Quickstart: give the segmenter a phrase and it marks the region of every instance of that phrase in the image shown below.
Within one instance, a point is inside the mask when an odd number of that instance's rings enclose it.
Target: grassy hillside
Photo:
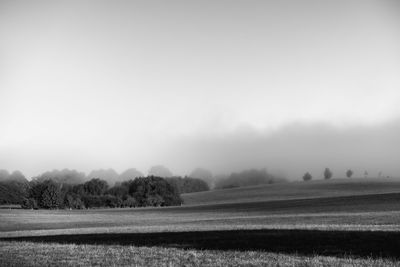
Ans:
[[[110,232],[146,232],[228,230],[237,229],[304,229],[373,230],[396,231],[400,230],[399,220],[400,216],[400,192],[390,194],[383,194],[312,199],[285,200],[261,202],[227,203],[221,204],[174,207],[158,208],[70,210],[0,210],[0,237],[5,236],[47,234],[93,233]]]
[[[262,201],[281,200],[295,199],[312,198],[358,195],[369,194],[374,194],[400,192],[400,179],[386,178],[377,179],[375,178],[346,178],[342,179],[320,180],[305,182],[301,181],[285,183],[236,188],[184,194],[182,196],[185,205],[213,204],[218,203],[232,203]]]

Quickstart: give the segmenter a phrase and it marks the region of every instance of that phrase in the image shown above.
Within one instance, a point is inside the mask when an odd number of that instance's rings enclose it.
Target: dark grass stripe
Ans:
[[[230,230],[228,231],[205,231],[183,232],[145,233],[110,234],[88,234],[43,236],[2,238],[1,241],[22,241],[52,243],[73,244],[114,244],[123,245],[146,246],[176,247],[190,249],[227,250],[252,251],[263,251],[283,253],[296,253],[302,255],[342,256],[351,255],[363,257],[369,257],[400,258],[400,232],[385,232],[333,231],[303,230]]]

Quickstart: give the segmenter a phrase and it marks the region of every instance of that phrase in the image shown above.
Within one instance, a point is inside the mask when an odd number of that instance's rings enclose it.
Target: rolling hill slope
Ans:
[[[184,194],[182,196],[185,205],[196,205],[226,203],[233,203],[261,201],[300,199],[328,197],[349,196],[357,195],[374,194],[393,193],[400,192],[400,179],[388,178],[355,178],[347,179],[342,179],[320,180],[306,182],[300,181],[285,183],[236,188]]]

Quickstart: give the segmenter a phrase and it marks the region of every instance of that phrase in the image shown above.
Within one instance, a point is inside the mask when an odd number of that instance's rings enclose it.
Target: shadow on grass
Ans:
[[[210,231],[176,232],[148,233],[120,233],[88,234],[41,236],[5,238],[0,239],[2,241],[22,241],[52,243],[73,244],[101,244],[106,245],[110,244],[144,246],[174,247],[188,249],[231,250],[247,251],[251,250],[288,253],[296,253],[302,255],[314,255],[341,256],[350,255],[364,257],[381,257],[400,258],[400,232],[372,232],[350,231],[329,231],[307,230],[231,230],[227,231]]]

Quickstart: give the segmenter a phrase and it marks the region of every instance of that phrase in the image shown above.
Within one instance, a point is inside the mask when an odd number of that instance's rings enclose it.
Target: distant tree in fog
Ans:
[[[10,180],[14,181],[23,182],[23,183],[28,182],[24,175],[20,171],[16,170],[17,171],[12,172],[9,177]]]
[[[368,172],[366,170],[364,173],[364,177],[367,178],[368,176]]]
[[[330,179],[332,176],[332,172],[329,168],[325,168],[324,173],[324,178],[326,179]]]
[[[165,166],[159,165],[155,165],[150,168],[148,174],[150,176],[163,177],[161,178],[171,177],[173,176],[172,172],[167,168]]]
[[[196,178],[204,180],[209,186],[210,187],[212,187],[213,183],[213,177],[212,172],[206,169],[202,168],[196,168],[191,172],[189,176],[193,178]]]
[[[83,172],[79,172],[75,170],[64,169],[62,170],[54,170],[45,172],[40,175],[36,177],[33,177],[33,181],[34,180],[41,182],[48,180],[51,180],[57,183],[66,184],[79,184],[84,182],[85,180],[85,175]]]
[[[179,177],[168,177],[170,178],[165,178],[169,183],[173,185],[178,189],[179,193],[188,193],[206,191],[210,190],[210,189],[207,183],[203,180],[198,178],[184,177],[185,178]]]
[[[8,180],[8,179],[10,175],[8,171],[3,169],[0,169],[0,181],[3,181]]]
[[[346,171],[346,176],[349,178],[351,178],[352,174],[353,176],[353,171],[350,169]]]
[[[308,181],[312,179],[312,177],[310,173],[308,172],[306,172],[303,176],[303,180],[306,181]]]

